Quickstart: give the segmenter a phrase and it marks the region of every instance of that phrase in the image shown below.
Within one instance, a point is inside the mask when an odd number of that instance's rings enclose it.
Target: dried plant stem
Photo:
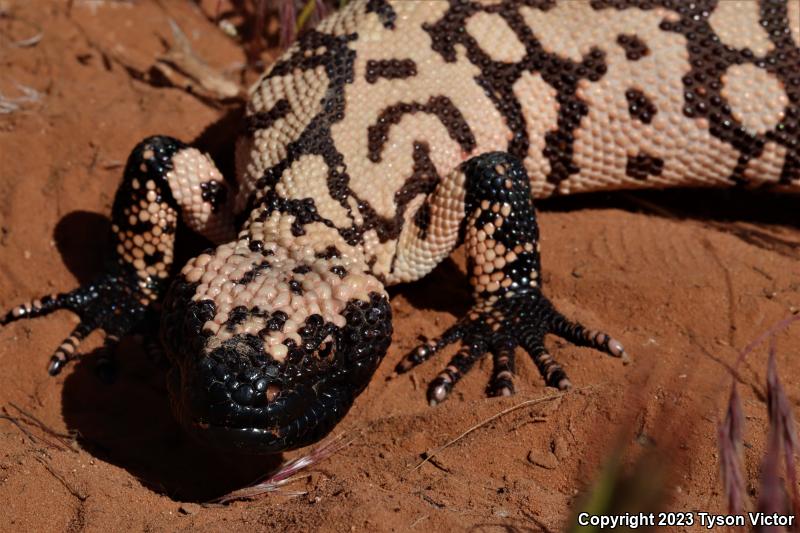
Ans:
[[[759,492],[758,509],[765,512],[784,512],[783,492],[778,471],[782,447],[787,480],[791,488],[791,506],[795,517],[800,511],[800,497],[798,493],[796,467],[794,457],[799,448],[792,409],[779,378],[776,359],[777,334],[795,321],[800,320],[800,316],[790,316],[778,322],[764,332],[740,351],[733,368],[729,369],[732,377],[732,386],[725,418],[718,426],[718,436],[720,451],[720,464],[724,487],[728,500],[728,511],[735,514],[742,513],[747,498],[743,473],[743,450],[744,416],[736,385],[736,375],[738,367],[755,348],[765,340],[769,338],[769,351],[767,371],[767,397],[769,417],[769,431],[766,451],[762,461],[761,488]]]
[[[718,438],[720,450],[720,459],[723,482],[728,501],[728,509],[731,514],[740,514],[744,510],[745,485],[742,467],[744,416],[735,379],[732,387],[725,419],[718,429]]]
[[[291,461],[285,463],[265,480],[248,487],[230,492],[210,502],[224,504],[234,500],[247,499],[269,492],[278,492],[283,486],[307,476],[296,475],[301,471],[306,469],[338,452],[350,444],[356,438],[345,439],[345,434],[340,434],[315,448],[309,453]],[[305,494],[305,491],[282,491],[282,494],[290,496],[299,496]]]
[[[442,451],[451,446],[471,433],[496,419],[521,408],[541,403],[557,399],[565,396],[569,392],[560,392],[558,393],[524,401],[503,410],[476,424],[438,448],[429,453],[426,453],[426,457],[411,469],[412,472],[418,469]],[[588,390],[599,386],[596,384],[585,387],[573,389],[573,392]]]

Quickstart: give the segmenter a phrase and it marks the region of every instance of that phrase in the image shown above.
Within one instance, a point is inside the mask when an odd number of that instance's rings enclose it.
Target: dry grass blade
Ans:
[[[0,92],[0,114],[11,114],[21,109],[23,104],[39,102],[41,98],[41,93],[30,87],[13,82],[22,95],[15,97],[9,97]]]
[[[321,0],[307,0],[297,19],[295,25],[295,30],[298,34],[301,29],[308,25],[315,25],[329,13],[328,6]]]
[[[785,500],[779,472],[781,440],[780,432],[777,428],[770,426],[767,449],[761,465],[761,484],[758,502],[758,511],[770,515],[776,513],[781,514],[785,513]],[[768,533],[780,531],[780,526],[762,526],[755,529],[761,533]]]
[[[656,528],[647,521],[636,518],[642,515],[650,515],[664,508],[667,501],[665,486],[665,477],[667,458],[650,453],[646,453],[637,459],[629,469],[625,467],[623,459],[625,448],[621,441],[608,456],[589,492],[581,498],[582,504],[575,507],[569,522],[573,526],[565,530],[571,533],[591,533],[602,531],[605,527],[590,525],[581,526],[577,517],[582,513],[597,516],[620,516],[626,513],[633,519],[626,525],[618,525],[614,530],[649,531]]]
[[[69,450],[77,453],[77,450],[72,446],[75,442],[75,435],[60,433],[49,427],[37,418],[31,414],[12,403],[7,404],[18,412],[22,416],[12,416],[6,408],[2,406],[0,418],[8,421],[13,424],[34,443],[41,443],[53,449],[64,451]],[[28,427],[37,428],[42,434],[38,435],[31,431]]]
[[[252,36],[253,34],[253,41],[252,46],[256,50],[262,50],[266,47],[262,29],[265,28],[265,23],[268,0],[255,0],[253,8],[254,10]]]
[[[316,23],[328,16],[333,10],[322,0],[314,0],[315,7],[315,11]]]
[[[765,340],[769,339],[767,374],[767,399],[769,418],[769,429],[767,445],[761,466],[761,484],[757,506],[759,511],[768,514],[785,514],[789,506],[780,474],[781,452],[783,457],[787,481],[791,488],[791,510],[796,518],[800,509],[800,497],[798,493],[795,454],[799,449],[792,409],[779,377],[776,356],[777,334],[795,321],[800,320],[800,316],[791,316],[778,322],[751,342],[740,352],[732,373],[756,347]],[[725,419],[720,425],[718,432],[720,451],[721,469],[730,513],[741,513],[746,499],[742,469],[743,414],[734,379]],[[778,527],[761,525],[756,530],[763,532],[779,531]]]
[[[744,416],[737,388],[734,380],[729,400],[725,419],[718,429],[718,436],[720,451],[721,469],[725,492],[728,498],[728,511],[732,514],[739,514],[743,512],[746,493],[743,471],[743,444]]]
[[[27,20],[14,15],[0,6],[0,20],[4,20],[8,21],[8,28],[4,28],[0,29],[0,34],[10,39],[9,45],[14,47],[21,48],[31,47],[37,45],[42,39],[44,35],[39,25]],[[15,23],[26,28],[31,35],[21,38],[14,38],[10,33],[15,33],[13,26]]]
[[[76,488],[66,480],[64,476],[56,471],[44,458],[37,456],[33,457],[57,480],[75,497],[82,502],[88,499],[89,495],[82,491]]]
[[[241,0],[233,4],[233,12],[249,22],[246,23],[247,31],[242,36],[251,67],[259,66],[261,71],[262,54],[276,38],[278,47],[282,51],[288,48],[302,30],[312,27],[329,14],[347,4],[347,0]],[[214,17],[215,21],[228,35],[239,35],[237,29],[224,26],[225,19],[220,20],[219,6]]]
[[[783,449],[785,468],[787,480],[791,488],[792,512],[797,517],[800,510],[797,485],[796,467],[794,458],[798,448],[797,438],[791,405],[786,395],[779,377],[777,368],[775,338],[773,337],[770,343],[767,376],[768,404],[770,424],[770,447],[767,454],[779,453],[781,445]],[[771,447],[778,446],[777,450]]]
[[[25,417],[28,424],[36,426],[44,432],[58,439],[67,445],[75,440],[75,434],[58,432],[54,430],[32,414],[11,402],[7,405],[9,405],[18,412]]]
[[[213,501],[212,503],[224,504],[235,500],[248,499],[267,493],[280,491],[282,495],[293,496],[305,495],[305,491],[292,491],[280,490],[283,486],[302,478],[298,473],[316,464],[338,452],[353,442],[354,438],[345,439],[344,434],[340,434],[317,447],[308,454],[283,464],[278,471],[272,474],[266,479],[251,486],[231,492]]]
[[[800,319],[800,315],[793,315],[778,322],[750,343],[740,352],[736,362],[734,368],[738,368],[744,359],[760,344],[765,340],[769,338],[773,338],[777,333],[788,327],[791,323]]]
[[[554,394],[538,398],[527,400],[503,410],[488,418],[474,425],[466,430],[443,445],[430,452],[425,454],[425,458],[412,468],[411,471],[415,471],[445,449],[451,446],[471,433],[496,419],[501,417],[513,411],[529,406],[563,397],[568,392],[561,392]],[[573,393],[578,391],[591,389],[598,385],[593,385],[585,387],[574,389]]]

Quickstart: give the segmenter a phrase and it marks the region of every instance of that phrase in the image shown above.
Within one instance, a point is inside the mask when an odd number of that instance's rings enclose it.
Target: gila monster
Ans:
[[[800,190],[800,1],[554,0],[425,1],[355,0],[305,34],[251,87],[247,113],[236,148],[237,180],[225,181],[208,156],[174,138],[155,136],[143,140],[131,153],[113,204],[112,251],[105,275],[70,292],[46,296],[10,310],[1,324],[68,308],[82,320],[52,356],[48,370],[55,375],[76,357],[77,345],[94,329],[103,329],[109,354],[123,334],[160,328],[160,339],[171,364],[168,383],[174,414],[189,433],[215,446],[268,454],[307,445],[329,433],[370,379],[392,340],[391,310],[385,286],[424,277],[460,243],[465,243],[474,306],[436,340],[419,345],[396,366],[403,373],[456,341],[461,347],[427,389],[430,404],[442,402],[476,361],[491,353],[493,365],[488,394],[509,395],[514,392],[515,350],[520,347],[531,356],[549,387],[570,388],[568,376],[542,342],[546,333],[625,359],[621,342],[562,316],[542,293],[538,232],[532,199],[587,191],[685,186],[740,186]],[[217,244],[177,269],[172,249],[180,223]]]

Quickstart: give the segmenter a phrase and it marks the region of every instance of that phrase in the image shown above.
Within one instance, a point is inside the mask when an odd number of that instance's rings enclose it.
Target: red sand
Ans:
[[[666,468],[667,510],[723,512],[726,508],[719,475],[716,430],[731,383],[727,371],[744,345],[800,306],[798,198],[723,192],[678,191],[669,193],[600,195],[542,203],[541,221],[545,290],[562,311],[589,324],[601,325],[622,340],[635,361],[630,366],[551,338],[547,341],[579,389],[562,398],[518,409],[472,432],[415,471],[422,454],[441,445],[473,425],[517,403],[551,394],[529,359],[520,352],[516,397],[490,400],[484,396],[490,361],[481,362],[446,403],[431,409],[423,398],[426,385],[446,362],[442,357],[408,375],[387,381],[395,364],[421,335],[433,336],[456,319],[469,303],[461,253],[421,282],[392,290],[396,332],[394,342],[372,382],[337,430],[356,438],[350,446],[312,469],[311,477],[288,487],[309,493],[296,499],[275,494],[218,508],[196,505],[261,476],[279,459],[221,458],[197,448],[179,432],[169,413],[162,373],[134,340],[123,343],[118,380],[109,386],[96,379],[91,355],[53,380],[45,371],[48,357],[77,321],[67,311],[0,329],[0,405],[16,417],[14,404],[56,430],[81,435],[71,448],[53,448],[35,428],[33,440],[7,420],[0,420],[0,531],[53,531],[279,529],[338,531],[389,530],[557,531],[567,526],[570,511],[620,441],[629,465],[646,449],[656,451]],[[42,99],[0,119],[0,306],[6,308],[35,295],[68,288],[98,272],[111,201],[127,153],[138,140],[155,132],[195,140],[218,157],[230,151],[237,115],[234,108],[213,108],[180,89],[152,86],[133,78],[119,61],[145,72],[170,38],[167,15],[179,21],[199,55],[220,70],[243,63],[243,52],[188,2],[74,2],[69,14],[62,2],[0,2],[17,20],[0,19],[0,93],[17,96],[15,82],[39,90]],[[746,485],[754,502],[767,425],[765,389],[766,348],[760,348],[739,370],[745,417]],[[800,324],[778,337],[778,364],[792,405],[799,401]],[[38,44],[20,49],[9,43],[36,33],[21,20],[39,26],[44,36]],[[88,354],[102,343],[96,332],[81,349]]]

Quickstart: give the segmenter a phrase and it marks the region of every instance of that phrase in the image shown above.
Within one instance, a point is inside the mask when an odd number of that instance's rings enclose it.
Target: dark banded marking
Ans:
[[[251,269],[244,273],[240,279],[236,280],[232,280],[234,284],[239,285],[246,285],[250,283],[256,279],[263,271],[272,267],[268,261],[265,260],[253,265]]]
[[[397,214],[402,216],[408,203],[415,197],[421,194],[427,195],[433,192],[441,179],[430,157],[430,148],[428,144],[423,142],[414,143],[413,158],[414,162],[412,174],[395,196],[396,203],[402,207],[402,211]],[[426,200],[415,214],[413,219],[415,224],[420,230],[420,238],[425,240],[430,219]]]
[[[399,202],[394,216],[386,217],[379,215],[372,206],[349,187],[350,177],[342,153],[338,150],[332,137],[331,126],[342,121],[345,114],[345,87],[354,81],[356,52],[349,48],[349,43],[357,38],[356,34],[334,36],[312,30],[303,35],[296,43],[297,52],[274,64],[267,79],[284,76],[296,70],[312,70],[322,66],[329,81],[329,88],[324,97],[321,111],[311,120],[302,133],[286,146],[286,157],[265,171],[256,182],[255,190],[249,199],[246,212],[260,212],[260,218],[277,209],[283,212],[292,209],[301,211],[292,226],[292,232],[296,236],[304,233],[303,225],[313,222],[320,222],[336,230],[348,244],[355,246],[363,242],[363,235],[366,231],[374,229],[381,243],[397,238],[402,230],[405,205]],[[274,187],[285,170],[304,155],[317,155],[322,157],[328,170],[327,182],[329,195],[347,210],[354,222],[349,227],[339,227],[319,215],[312,200],[306,209],[298,204],[291,205],[275,194]],[[410,201],[414,196],[397,196],[397,202]],[[358,217],[353,215],[352,199],[358,210]],[[469,137],[474,147],[474,139],[469,131]],[[359,224],[354,221],[358,218],[362,219]],[[461,116],[461,122],[466,125]]]
[[[344,279],[348,272],[343,266],[339,265],[335,265],[331,267],[330,267],[329,271],[333,273],[339,277],[340,279]]]
[[[636,61],[648,55],[650,51],[646,44],[637,35],[621,34],[617,38],[617,43],[622,47],[625,52],[626,58],[631,61]]]
[[[241,306],[234,307],[229,313],[227,321],[224,324],[226,331],[233,332],[237,326],[243,323],[248,317],[250,313],[247,307],[239,305]]]
[[[212,208],[212,212],[216,214],[219,210],[225,203],[227,199],[227,187],[225,184],[215,180],[211,180],[200,184],[202,199],[206,202],[210,203]]]
[[[422,26],[431,36],[433,50],[440,54],[445,61],[452,63],[457,61],[456,45],[462,45],[470,62],[481,69],[481,74],[475,78],[503,117],[512,134],[506,151],[519,158],[527,157],[530,142],[520,103],[513,92],[513,86],[524,72],[538,72],[546,83],[555,89],[558,106],[557,128],[546,133],[543,155],[549,160],[550,168],[547,181],[556,185],[580,170],[574,162],[574,132],[580,125],[582,118],[588,114],[588,105],[576,95],[578,84],[582,79],[598,82],[607,72],[604,50],[594,47],[578,62],[545,51],[518,11],[519,5],[515,3],[480,5],[472,3],[452,2],[449,9],[439,21]],[[501,16],[526,48],[526,55],[521,61],[514,63],[499,62],[492,59],[465,30],[466,20],[479,11]],[[533,7],[546,11],[556,4],[550,0],[532,1]]]
[[[50,375],[56,375],[71,361],[78,357],[75,353],[76,349],[94,328],[94,326],[84,322],[82,322],[74,328],[72,332],[60,345],[54,352],[50,359],[48,367],[48,371]]]
[[[402,102],[386,108],[379,116],[374,124],[368,128],[368,156],[371,161],[378,163],[381,159],[381,153],[384,145],[387,141],[390,128],[400,122],[405,115],[421,112],[435,115],[445,127],[450,137],[457,142],[464,151],[469,152],[475,148],[476,141],[470,127],[459,110],[447,96],[432,96],[425,105],[418,102]]]
[[[387,0],[368,0],[366,7],[366,13],[376,13],[383,24],[384,28],[394,30],[395,28],[395,23],[397,16],[394,9]]]
[[[389,79],[400,79],[412,77],[417,75],[416,63],[411,59],[393,59],[389,60],[367,60],[365,80],[372,84],[377,82],[380,78]]]
[[[662,173],[664,165],[664,160],[646,153],[642,152],[634,156],[628,158],[626,166],[626,174],[631,177],[638,180],[646,180],[648,176],[658,176]]]
[[[628,103],[628,109],[631,117],[636,119],[645,124],[650,124],[653,118],[657,113],[657,109],[650,99],[646,96],[644,92],[638,89],[632,88],[626,91],[625,96]]]
[[[291,109],[289,102],[285,99],[279,99],[269,111],[260,112],[250,115],[245,118],[244,128],[246,132],[252,135],[256,130],[269,128],[278,120],[288,115]]]
[[[761,156],[768,139],[788,148],[779,181],[784,185],[800,178],[800,143],[797,138],[800,131],[800,78],[797,74],[800,63],[800,49],[791,36],[786,1],[759,0],[760,23],[774,46],[763,58],[756,56],[749,48],[737,49],[722,43],[709,23],[709,18],[718,4],[718,0],[698,0],[690,3],[673,0],[591,0],[593,9],[609,9],[623,10],[631,8],[648,9],[663,7],[677,13],[679,20],[663,20],[659,26],[662,31],[680,34],[686,38],[690,69],[682,79],[684,90],[684,115],[691,118],[706,118],[709,122],[709,133],[739,151],[738,161],[729,178],[734,183],[744,183],[748,181],[744,173],[750,161]],[[752,64],[772,74],[781,82],[789,101],[782,119],[772,130],[760,135],[749,131],[733,115],[730,105],[722,95],[722,78],[732,65]]]

